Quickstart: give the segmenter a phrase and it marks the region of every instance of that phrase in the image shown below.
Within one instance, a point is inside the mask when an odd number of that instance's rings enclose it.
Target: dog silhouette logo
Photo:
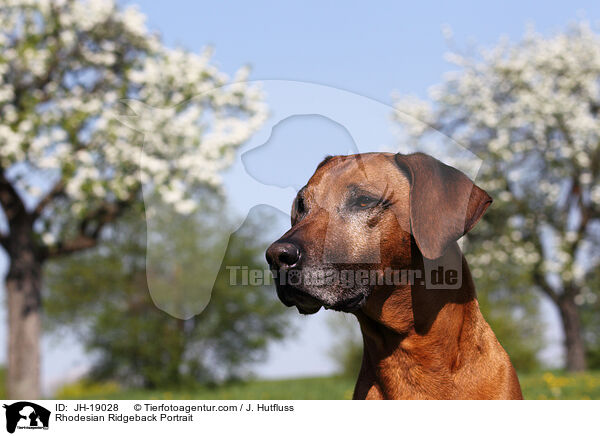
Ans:
[[[9,433],[14,433],[17,428],[22,429],[48,429],[50,416],[51,412],[43,407],[31,402],[22,401],[7,405],[2,405],[6,410],[6,428]]]

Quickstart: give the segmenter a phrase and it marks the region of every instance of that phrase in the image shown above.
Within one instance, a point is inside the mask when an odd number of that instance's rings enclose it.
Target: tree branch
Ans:
[[[47,249],[44,258],[53,258],[67,255],[75,252],[94,247],[97,243],[97,239],[83,235],[79,235],[72,239],[59,243],[56,245]]]
[[[533,273],[534,282],[557,304],[559,300],[559,295],[550,285],[547,281],[543,273],[536,267]]]
[[[23,201],[11,183],[6,177],[4,171],[0,171],[0,204],[1,204],[5,215],[9,224],[19,217],[21,217],[26,214],[26,210]]]
[[[55,184],[53,188],[47,193],[45,197],[42,198],[34,210],[32,214],[36,218],[41,215],[46,206],[51,203],[51,201],[60,196],[64,194],[64,182],[61,180]]]
[[[545,293],[554,301],[552,302],[558,303],[560,296],[548,282],[546,276],[541,267],[543,262],[544,256],[544,252],[539,233],[535,232],[531,235],[532,241],[541,259],[534,265],[533,270],[533,275],[532,275],[534,283],[540,287],[544,293]],[[536,228],[538,227],[536,223]]]
[[[8,253],[9,247],[9,240],[8,235],[4,234],[0,235],[0,244]]]
[[[72,238],[64,241],[59,242],[51,247],[47,247],[45,253],[45,258],[52,258],[64,256],[69,254],[94,247],[98,241],[102,230],[106,225],[115,221],[131,204],[132,200],[135,196],[135,194],[128,199],[116,202],[117,203],[104,203],[96,209],[89,212],[80,222],[78,234]]]

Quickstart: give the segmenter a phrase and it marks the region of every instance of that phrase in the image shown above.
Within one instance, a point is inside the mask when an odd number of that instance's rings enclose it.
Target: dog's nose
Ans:
[[[297,246],[292,243],[286,242],[275,242],[266,250],[266,259],[270,266],[279,269],[289,268],[297,264],[300,257],[300,252]]]

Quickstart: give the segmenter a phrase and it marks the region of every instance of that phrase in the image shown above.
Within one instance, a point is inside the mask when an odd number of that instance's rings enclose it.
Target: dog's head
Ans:
[[[386,153],[368,153],[355,155],[329,157],[319,164],[315,173],[297,195],[292,207],[292,228],[269,247],[266,254],[267,260],[274,274],[278,297],[288,306],[295,305],[302,314],[315,313],[322,307],[349,312],[355,311],[362,306],[385,274],[386,269],[396,270],[409,267],[411,260],[411,249],[414,242],[425,259],[436,259],[443,255],[447,248],[475,225],[492,201],[486,193],[475,185],[461,172],[421,153],[407,155]]]

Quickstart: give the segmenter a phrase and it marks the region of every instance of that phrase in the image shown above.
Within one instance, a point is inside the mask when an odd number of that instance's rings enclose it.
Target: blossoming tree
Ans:
[[[195,201],[191,193],[199,186],[219,186],[218,171],[231,163],[234,151],[263,121],[266,113],[259,89],[244,82],[247,72],[243,69],[231,80],[210,63],[210,53],[198,54],[166,48],[158,36],[146,30],[143,15],[133,8],[123,9],[106,0],[80,1],[70,0],[50,1],[6,0],[0,7],[0,203],[3,214],[0,241],[9,258],[6,286],[9,324],[8,393],[12,398],[31,398],[39,396],[40,353],[39,349],[42,269],[45,260],[95,246],[103,229],[141,198],[141,187],[150,187],[178,212],[187,213],[194,209]]]
[[[524,290],[529,286],[540,289],[558,309],[564,331],[567,369],[574,371],[586,368],[585,347],[580,314],[582,306],[597,303],[598,292],[589,285],[597,274],[600,260],[600,37],[585,23],[571,25],[567,32],[546,37],[530,30],[520,43],[504,40],[492,49],[482,50],[473,55],[450,54],[449,59],[460,68],[448,74],[442,84],[431,89],[430,103],[411,98],[396,98],[396,108],[411,115],[450,137],[485,160],[477,181],[491,193],[495,201],[479,232],[484,240],[469,240],[479,248],[471,259],[475,275],[496,276],[497,286],[510,286],[511,275],[519,278],[515,285]],[[407,117],[397,116],[411,139],[421,141],[431,131]]]

